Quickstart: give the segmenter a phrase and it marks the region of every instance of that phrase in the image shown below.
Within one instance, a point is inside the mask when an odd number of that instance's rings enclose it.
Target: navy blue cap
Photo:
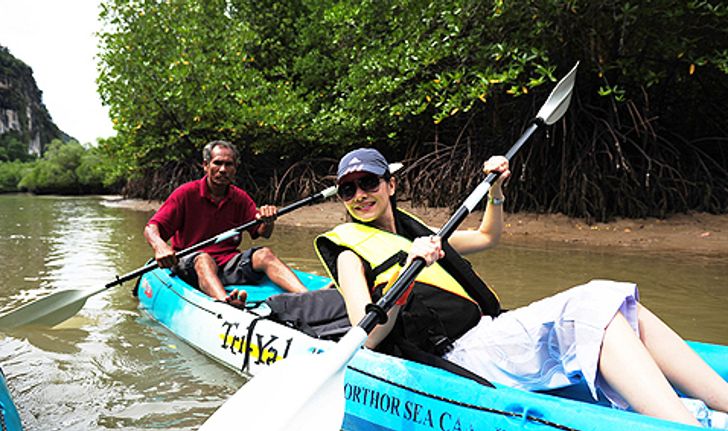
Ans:
[[[382,177],[389,169],[388,163],[382,154],[375,149],[369,148],[359,148],[347,153],[339,162],[337,174],[337,182],[346,175],[353,172],[367,172]]]

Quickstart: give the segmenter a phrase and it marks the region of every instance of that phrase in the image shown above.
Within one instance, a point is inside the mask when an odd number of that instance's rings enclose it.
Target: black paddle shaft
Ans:
[[[253,220],[238,227],[229,230],[214,237],[191,246],[176,253],[176,257],[183,257],[236,235],[257,225],[263,222],[259,219]],[[142,267],[121,276],[117,276],[116,279],[106,284],[105,287],[108,288],[118,285],[138,277],[158,267],[158,263],[154,261]],[[319,192],[307,197],[278,210],[277,215],[280,216],[297,209],[303,206],[313,204],[327,196],[323,192]]]

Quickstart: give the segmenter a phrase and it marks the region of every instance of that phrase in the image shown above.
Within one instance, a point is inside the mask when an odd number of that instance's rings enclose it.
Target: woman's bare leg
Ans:
[[[635,411],[651,416],[682,423],[699,426],[698,422],[682,403],[646,347],[639,338],[624,316],[619,312],[606,328],[600,356],[599,370],[602,376],[612,388],[618,392],[630,405]]]
[[[667,379],[680,390],[689,396],[704,401],[711,409],[728,412],[728,383],[691,349],[680,336],[655,315],[643,306],[638,305],[640,336],[643,343]]]

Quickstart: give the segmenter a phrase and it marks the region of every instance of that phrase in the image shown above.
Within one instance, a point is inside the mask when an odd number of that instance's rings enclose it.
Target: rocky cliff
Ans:
[[[38,88],[34,79],[32,69],[24,63],[10,54],[7,48],[0,46],[0,161],[17,159],[29,154],[40,155],[51,141],[57,138],[65,140],[71,139],[68,135],[62,132],[53,122],[42,101],[42,93]]]

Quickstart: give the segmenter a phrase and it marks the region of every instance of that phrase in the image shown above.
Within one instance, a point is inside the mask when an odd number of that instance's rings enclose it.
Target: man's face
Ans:
[[[209,162],[203,162],[203,168],[208,177],[211,186],[216,187],[225,187],[232,183],[235,177],[237,167],[233,151],[227,148],[220,146],[215,146],[211,152],[211,158]]]

